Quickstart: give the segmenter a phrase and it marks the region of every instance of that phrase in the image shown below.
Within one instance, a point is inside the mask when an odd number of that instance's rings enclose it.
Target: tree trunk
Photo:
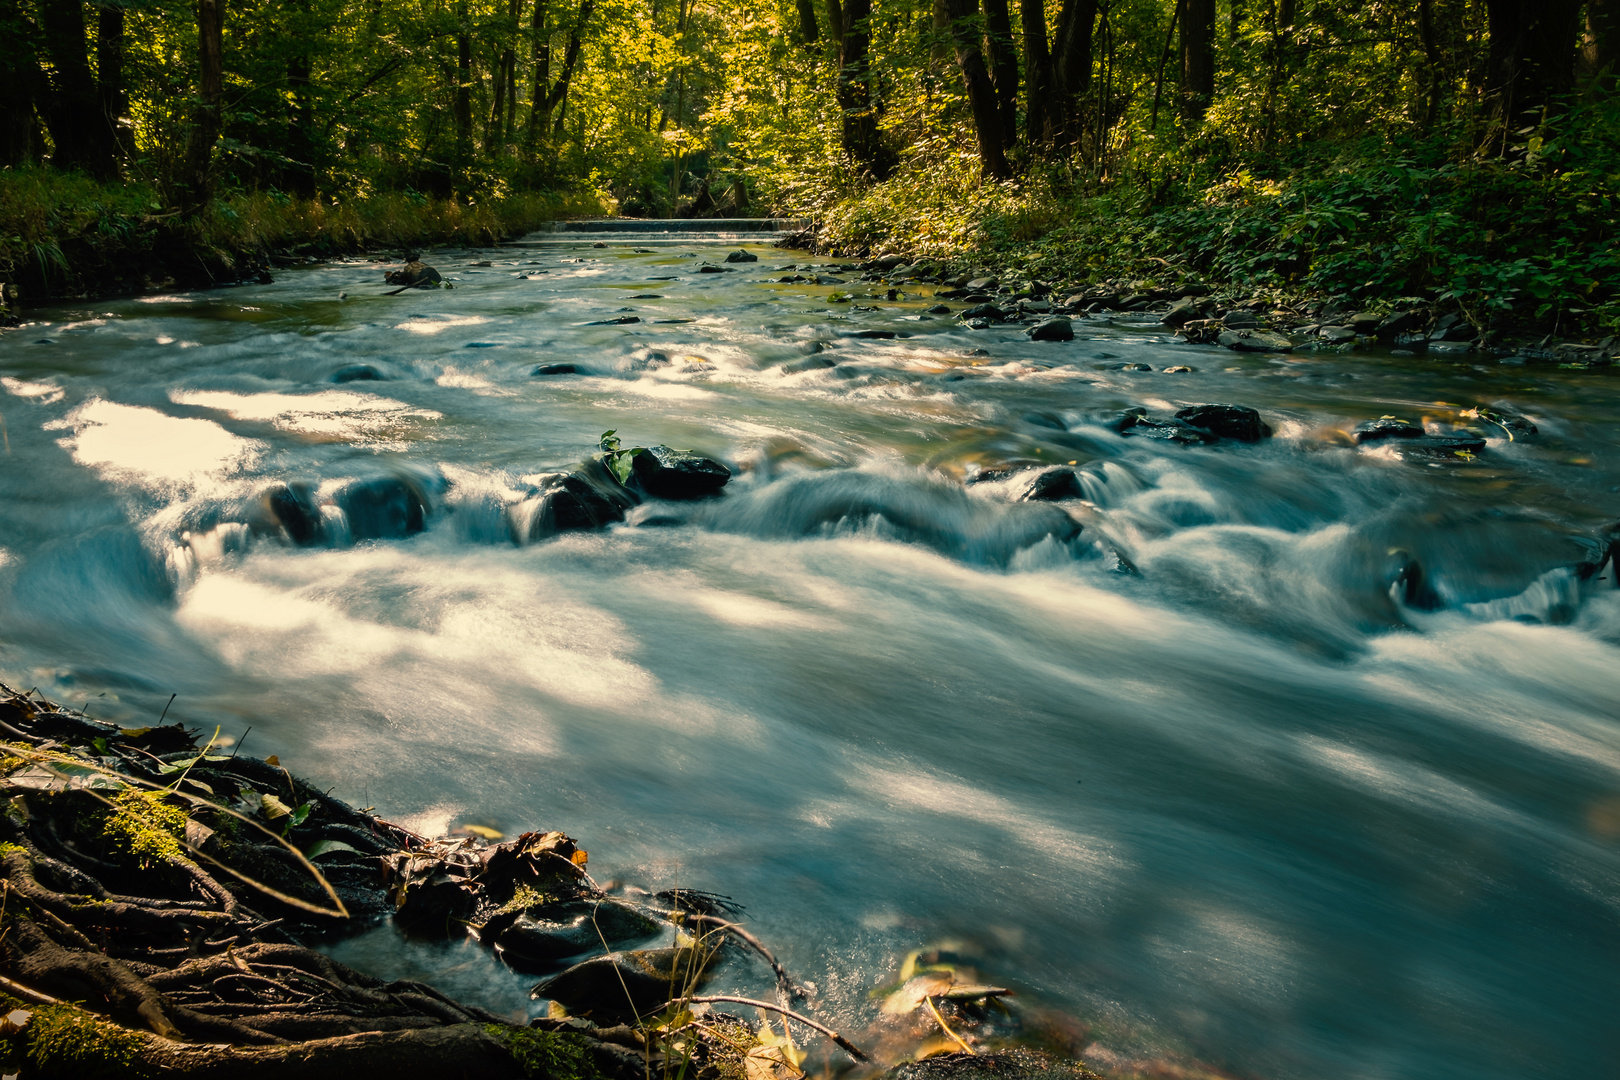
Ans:
[[[525,133],[525,146],[532,149],[549,126],[550,61],[551,57],[550,30],[547,24],[547,0],[535,0],[530,23],[532,43],[532,85],[529,117]]]
[[[97,38],[97,76],[101,113],[110,129],[119,152],[127,154],[133,151],[133,141],[125,121],[128,111],[128,94],[123,72],[125,47],[125,11],[120,5],[110,4],[99,8]]]
[[[1018,65],[1007,0],[981,0],[985,23],[985,42],[990,61],[990,69],[997,107],[999,133],[1004,148],[1010,148],[1016,143],[1017,131]]]
[[[38,75],[37,61],[29,44],[35,37],[31,23],[24,15],[17,0],[0,0],[0,34],[9,46],[0,50],[0,168],[37,162],[41,149],[35,112],[33,87]]]
[[[798,30],[801,42],[807,45],[813,45],[821,39],[815,11],[814,0],[797,0]]]
[[[457,36],[457,65],[455,73],[456,83],[453,101],[453,114],[456,136],[456,155],[458,165],[464,165],[471,159],[472,141],[471,90],[472,70],[471,41],[469,32],[467,4],[463,0],[457,3],[456,13],[459,29]]]
[[[981,175],[995,179],[1002,179],[1011,177],[1011,169],[1004,154],[999,129],[999,120],[994,87],[979,46],[980,33],[975,23],[976,7],[972,0],[942,0],[972,113],[981,162]]]
[[[1587,0],[1584,29],[1577,67],[1583,81],[1605,91],[1613,91],[1620,80],[1620,0]]]
[[[197,0],[197,16],[199,71],[199,94],[186,155],[185,183],[187,188],[182,208],[189,218],[203,208],[211,194],[211,156],[222,126],[223,71],[222,64],[223,0]]]
[[[53,165],[63,169],[78,169],[103,180],[116,175],[117,145],[114,128],[107,122],[96,83],[89,68],[83,0],[43,0],[39,5],[40,28],[51,70],[45,120],[54,146]]]
[[[838,72],[837,99],[842,115],[842,147],[851,158],[880,179],[886,177],[892,169],[879,137],[875,104],[871,94],[868,20],[871,12],[871,0],[849,0],[842,7],[840,14],[842,30]]]
[[[1057,130],[1056,117],[1052,111],[1055,76],[1052,55],[1048,43],[1044,0],[1021,0],[1020,11],[1026,70],[1026,137],[1031,145],[1051,145]]]
[[[1529,115],[1535,117],[1554,104],[1554,98],[1570,88],[1574,73],[1575,47],[1579,24],[1580,0],[1486,0],[1489,45],[1487,92],[1494,100],[1497,115],[1510,131]]]
[[[1098,0],[1064,0],[1060,14],[1053,47],[1055,82],[1052,113],[1058,124],[1055,139],[1059,145],[1072,145],[1081,139],[1082,125],[1077,111],[1080,97],[1089,89],[1093,63],[1093,38],[1098,9]]]
[[[1181,118],[1192,126],[1200,123],[1213,97],[1215,80],[1214,36],[1215,0],[1179,0],[1182,6],[1180,45],[1181,73]]]

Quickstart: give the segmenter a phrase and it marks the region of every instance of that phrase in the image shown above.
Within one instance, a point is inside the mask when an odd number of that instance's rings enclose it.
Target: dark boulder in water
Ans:
[[[558,532],[595,529],[624,520],[626,511],[635,505],[636,498],[611,478],[599,460],[594,460],[569,473],[558,472],[542,478],[534,495],[513,507],[509,518],[513,539],[520,543],[544,538]]]
[[[690,947],[641,950],[608,954],[582,962],[533,987],[530,997],[558,1001],[573,1014],[586,1016],[603,1026],[618,1022],[634,1022],[639,1016],[658,1011],[675,996],[707,979],[705,965],[711,954]]]
[[[325,532],[322,514],[308,486],[301,484],[279,484],[266,492],[263,498],[271,514],[294,544],[303,547],[312,546],[325,542]]]
[[[355,381],[379,381],[388,378],[376,368],[368,364],[353,364],[341,368],[330,377],[330,382],[339,384]]]
[[[1423,428],[1406,420],[1391,416],[1385,416],[1375,420],[1366,421],[1356,426],[1351,433],[1357,443],[1361,443],[1392,438],[1418,438],[1424,435]]]
[[[1412,456],[1441,459],[1466,458],[1482,452],[1486,446],[1486,440],[1479,436],[1463,433],[1456,433],[1447,435],[1424,435],[1420,437],[1403,439],[1397,446],[1402,456]]]
[[[720,462],[686,451],[675,450],[663,445],[648,448],[634,455],[629,486],[655,498],[675,500],[696,499],[716,494],[731,478],[731,471]]]
[[[579,374],[579,368],[573,363],[554,363],[537,366],[531,374],[535,376],[548,376],[570,374]]]
[[[374,479],[355,481],[338,492],[334,500],[345,512],[352,540],[399,539],[424,530],[427,507],[425,498],[412,484],[400,477],[380,477]]]
[[[1181,409],[1174,415],[1177,419],[1193,427],[1207,431],[1217,436],[1243,442],[1257,442],[1271,434],[1271,429],[1264,423],[1256,410],[1245,406],[1226,404],[1200,404]]]
[[[1075,336],[1071,320],[1064,317],[1055,317],[1042,320],[1024,332],[1034,341],[1073,341]]]
[[[828,357],[820,355],[816,355],[785,363],[781,369],[783,374],[796,374],[808,371],[831,368],[836,366],[836,361]]]
[[[1019,476],[1018,487],[1018,498],[1023,501],[1040,500],[1051,501],[1082,497],[1084,493],[1073,468],[1066,466],[1055,466],[1049,468],[1034,470]]]
[[[417,260],[409,261],[399,270],[385,272],[385,281],[389,284],[407,286],[439,283],[442,279],[440,274],[436,269]]]
[[[641,941],[657,933],[660,924],[629,905],[611,900],[599,901],[569,901],[494,915],[479,932],[480,939],[493,945],[498,955],[514,970],[536,974],[557,969],[566,959],[599,950],[605,938],[610,947]]]

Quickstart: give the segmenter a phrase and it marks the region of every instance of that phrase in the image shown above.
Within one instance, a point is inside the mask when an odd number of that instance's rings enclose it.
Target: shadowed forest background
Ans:
[[[973,259],[1042,276],[1163,276],[1372,297],[1450,301],[1480,321],[1506,314],[1568,334],[1620,327],[1615,193],[1620,184],[1620,109],[1615,94],[1620,5],[1613,0],[1436,0],[1349,5],[1290,0],[824,0],[196,0],[97,4],[74,0],[0,0],[0,272],[35,294],[138,285],[141,260],[240,262],[257,251],[320,253],[372,245],[498,240],[560,215],[793,216],[816,222],[823,250]]]

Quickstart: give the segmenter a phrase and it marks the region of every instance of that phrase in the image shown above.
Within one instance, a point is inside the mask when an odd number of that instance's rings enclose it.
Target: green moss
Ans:
[[[110,843],[136,857],[144,865],[175,862],[185,858],[180,843],[187,820],[186,812],[162,802],[163,793],[129,789],[113,799],[116,809],[105,820],[102,832]]]
[[[587,1040],[578,1034],[549,1032],[528,1028],[509,1027],[491,1024],[485,1027],[489,1034],[503,1043],[527,1076],[539,1080],[601,1080],[603,1074],[596,1064]]]
[[[154,1075],[140,1058],[147,1045],[147,1037],[108,1022],[98,1020],[69,1005],[21,1006],[32,1011],[32,1018],[7,1053],[7,1068],[25,1066],[32,1075],[83,1078],[138,1078]]]

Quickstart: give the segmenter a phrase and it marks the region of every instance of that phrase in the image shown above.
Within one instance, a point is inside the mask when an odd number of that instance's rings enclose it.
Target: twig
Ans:
[[[682,1001],[690,1003],[734,1003],[746,1005],[777,1013],[811,1028],[828,1037],[858,1061],[871,1062],[870,1057],[831,1029],[795,1011],[760,1000],[730,995],[685,996]]]
[[[737,924],[712,916],[694,912],[681,911],[671,914],[672,919],[677,913],[682,917],[705,923],[733,934],[757,951],[766,961],[777,976],[779,987],[792,1000],[805,1000],[808,995],[797,986],[769,949],[756,937]]]
[[[168,710],[177,696],[177,692],[172,692],[170,698],[163,709],[157,725],[162,725]]]
[[[950,1028],[934,1003],[932,997],[926,995],[922,1000],[940,1027],[948,1037],[969,1054],[977,1056],[976,1051]]]

